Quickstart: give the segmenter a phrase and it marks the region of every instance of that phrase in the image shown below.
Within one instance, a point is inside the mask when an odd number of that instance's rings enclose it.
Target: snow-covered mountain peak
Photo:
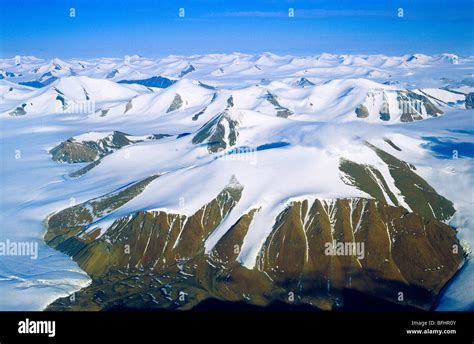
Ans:
[[[375,287],[391,288],[394,280],[408,286],[425,281],[416,288],[430,291],[430,299],[413,301],[421,310],[431,307],[440,288],[458,269],[464,256],[451,256],[451,247],[460,244],[448,222],[459,224],[461,237],[470,238],[462,227],[469,227],[472,204],[464,197],[472,182],[471,142],[474,89],[471,70],[474,58],[448,55],[358,55],[280,56],[269,53],[250,55],[236,53],[168,57],[158,59],[135,56],[112,58],[80,59],[26,60],[19,65],[12,59],[0,60],[0,119],[5,127],[0,138],[6,147],[4,183],[6,190],[19,190],[7,201],[5,215],[29,211],[23,227],[31,226],[30,214],[40,229],[46,217],[47,229],[44,239],[51,246],[71,255],[97,282],[102,278],[108,283],[115,272],[158,275],[164,272],[174,280],[169,284],[229,299],[247,300],[247,286],[205,279],[218,273],[238,273],[230,281],[246,280],[269,289],[252,293],[252,298],[260,300],[295,275],[295,288],[321,286],[308,302],[328,309],[338,303],[332,297],[352,284],[355,271],[364,282],[362,291],[372,296]],[[333,265],[335,260],[322,254],[322,243],[346,236],[365,242],[376,260],[347,260],[347,265]],[[442,259],[450,269],[425,270]],[[133,254],[123,256],[123,241],[132,242]],[[144,287],[137,302],[143,302],[152,289]],[[105,308],[112,304],[92,299],[94,307]],[[409,252],[424,252],[423,260]],[[415,268],[417,275],[406,282]]]

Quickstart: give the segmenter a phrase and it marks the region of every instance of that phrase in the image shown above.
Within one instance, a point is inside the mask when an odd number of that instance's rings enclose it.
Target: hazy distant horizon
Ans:
[[[135,56],[146,59],[162,59],[170,57],[179,57],[188,58],[196,56],[196,57],[210,55],[226,55],[239,54],[256,57],[266,54],[271,54],[282,57],[284,56],[301,57],[317,57],[323,54],[341,56],[347,55],[348,56],[375,56],[398,57],[418,55],[419,54],[429,56],[449,55],[453,54],[461,58],[469,58],[473,55],[462,55],[450,52],[427,54],[419,52],[409,52],[401,54],[385,54],[381,53],[367,54],[339,54],[325,51],[320,53],[308,54],[278,54],[266,51],[255,53],[245,53],[237,51],[225,53],[193,54],[185,55],[187,54],[171,54],[160,56],[156,55],[156,56],[136,54],[128,54],[121,56],[94,56],[92,57],[76,56],[67,57],[59,56],[42,57],[34,55],[26,55],[0,56],[0,59],[4,60],[13,59],[17,56],[24,57],[32,57],[47,61],[48,60],[58,59],[63,60],[72,60],[76,59],[80,60],[109,59],[124,59],[128,56],[131,58]]]

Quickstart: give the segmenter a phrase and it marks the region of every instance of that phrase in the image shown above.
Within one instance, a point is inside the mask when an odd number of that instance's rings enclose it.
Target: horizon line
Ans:
[[[461,58],[469,58],[474,56],[470,54],[460,54],[452,52],[429,53],[417,52],[398,54],[376,53],[338,53],[324,52],[312,54],[293,54],[289,53],[281,54],[266,51],[258,53],[248,53],[235,51],[228,53],[223,52],[219,53],[214,53],[200,54],[200,53],[185,55],[187,54],[171,54],[160,56],[145,55],[134,53],[136,54],[129,54],[110,56],[83,57],[79,56],[69,57],[61,57],[60,55],[56,55],[53,57],[41,57],[37,55],[23,55],[19,54],[15,55],[10,55],[10,57],[3,57],[0,52],[0,60],[9,60],[17,58],[35,58],[41,60],[48,60],[61,59],[65,60],[80,59],[121,59],[132,58],[155,59],[162,59],[170,57],[180,57],[184,58],[199,57],[218,55],[228,56],[229,55],[242,55],[250,57],[266,55],[274,55],[280,57],[319,57],[322,55],[345,56],[379,56],[392,57],[415,56],[427,56],[429,57],[447,55],[454,55]]]

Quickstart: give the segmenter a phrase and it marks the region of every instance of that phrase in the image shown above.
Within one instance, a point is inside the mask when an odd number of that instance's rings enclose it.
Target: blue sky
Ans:
[[[462,55],[474,55],[474,0],[397,0],[341,0],[337,1],[255,0],[225,1],[205,0],[116,0],[0,0],[0,57],[10,57],[16,55],[35,55],[41,57],[87,57],[120,56],[135,54],[154,57],[176,54],[196,54],[233,52],[256,53],[268,51],[280,54],[306,55],[324,52],[335,53],[383,53],[388,54],[453,52]],[[73,6],[76,17],[71,18],[68,11]],[[398,8],[403,8],[404,18],[397,16]],[[294,9],[294,18],[288,16],[289,7]],[[185,17],[179,17],[179,8],[184,8]]]

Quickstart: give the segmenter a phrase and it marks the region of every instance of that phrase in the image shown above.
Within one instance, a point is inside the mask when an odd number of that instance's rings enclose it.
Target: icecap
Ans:
[[[34,241],[39,243],[39,260],[32,260],[27,257],[0,257],[0,310],[40,310],[56,298],[67,295],[89,283],[89,278],[69,258],[45,245],[42,238],[44,232],[43,221],[51,213],[105,194],[151,175],[160,174],[140,195],[93,224],[103,234],[115,219],[139,210],[157,210],[190,215],[215,197],[234,176],[243,187],[241,200],[204,244],[208,252],[241,215],[253,209],[258,209],[244,242],[238,259],[247,267],[253,267],[259,249],[272,228],[268,226],[290,201],[319,198],[329,202],[336,197],[369,197],[365,193],[344,183],[338,168],[340,157],[372,165],[378,168],[400,203],[409,209],[396,187],[386,166],[363,141],[371,142],[397,157],[415,165],[418,173],[442,195],[453,201],[457,212],[451,223],[459,229],[459,239],[472,244],[474,239],[472,205],[472,159],[461,150],[459,159],[441,158],[430,147],[426,137],[436,137],[441,140],[472,143],[473,111],[464,109],[466,94],[474,90],[465,80],[472,78],[474,59],[446,54],[430,56],[418,54],[401,56],[357,55],[278,56],[269,52],[256,56],[235,53],[188,56],[170,56],[156,60],[133,55],[126,59],[117,58],[54,60],[48,61],[30,57],[0,60],[0,70],[13,72],[20,77],[0,79],[0,142],[2,151],[0,221],[0,240]],[[95,141],[111,135],[114,131],[122,131],[137,141],[153,134],[168,134],[172,136],[126,146],[101,159],[101,163],[79,178],[69,178],[68,174],[86,165],[53,162],[48,151],[71,136],[76,142]],[[192,139],[207,122],[223,113],[238,124],[238,136],[235,146],[210,155],[205,143],[195,144]],[[430,97],[444,112],[439,118],[430,118],[423,113],[423,122],[401,123],[397,102],[397,91],[405,89]],[[468,263],[461,274],[450,284],[440,302],[439,309],[471,309],[474,298],[472,288],[466,288],[474,279],[472,264]],[[163,89],[118,81],[147,79],[159,75],[177,82]],[[378,109],[385,98],[392,110],[390,121],[380,121]],[[232,148],[249,147],[253,153],[244,161],[232,154]],[[268,100],[269,94],[283,107],[293,114],[287,118],[277,117],[277,106]],[[63,111],[66,104],[91,104],[91,111]],[[18,82],[43,81],[52,77],[54,81],[40,88],[24,86]],[[357,118],[355,110],[361,103],[368,107],[368,118]],[[20,106],[27,114],[16,116],[8,114]],[[386,137],[403,150],[398,151],[384,142]],[[225,135],[230,133],[229,123],[223,121]],[[309,82],[299,84],[302,77]]]

